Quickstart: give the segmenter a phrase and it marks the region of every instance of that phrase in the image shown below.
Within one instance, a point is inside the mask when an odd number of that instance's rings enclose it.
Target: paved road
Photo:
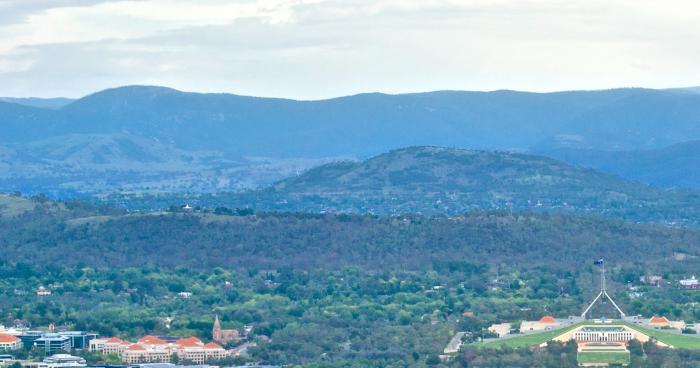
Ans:
[[[444,353],[447,354],[457,353],[459,350],[461,346],[462,342],[462,337],[467,333],[465,332],[457,332],[447,345],[444,350]]]
[[[247,342],[245,343],[232,349],[231,350],[231,354],[235,356],[245,355],[247,352],[248,348],[256,346],[256,342]]]

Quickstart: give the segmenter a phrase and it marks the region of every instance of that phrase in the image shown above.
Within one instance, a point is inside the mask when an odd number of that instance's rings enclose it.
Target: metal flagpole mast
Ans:
[[[601,274],[601,290],[602,292],[606,292],[605,273],[605,264],[602,265]]]
[[[603,298],[607,298],[615,308],[619,312],[622,319],[625,319],[625,314],[614,301],[607,292],[606,288],[605,273],[605,264],[601,257],[600,266],[601,264],[601,290],[593,300],[584,311],[580,317],[585,318],[590,309],[594,306],[599,299]]]

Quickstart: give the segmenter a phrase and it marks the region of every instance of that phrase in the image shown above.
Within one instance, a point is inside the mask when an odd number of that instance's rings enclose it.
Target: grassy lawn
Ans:
[[[700,338],[674,334],[666,332],[662,330],[647,329],[633,324],[625,324],[640,332],[648,335],[660,341],[676,348],[687,349],[700,350]]]
[[[589,363],[598,363],[619,364],[628,365],[630,362],[630,356],[629,352],[582,352],[578,354],[577,359],[580,364]]]
[[[499,340],[491,341],[486,343],[480,344],[480,346],[494,348],[502,346],[513,347],[511,348],[534,346],[542,344],[580,325],[581,324],[575,324],[573,325],[558,329],[539,333],[535,333]]]
[[[485,347],[496,348],[501,346],[505,346],[514,348],[521,347],[536,346],[548,341],[561,334],[582,324],[591,323],[590,321],[580,323],[555,330],[524,335],[501,340],[497,340],[484,343],[478,343],[474,345]],[[666,344],[682,349],[700,350],[700,338],[670,333],[662,330],[647,329],[630,323],[622,322],[617,322],[608,325],[626,325],[640,332],[648,335]]]
[[[536,346],[548,341],[561,334],[582,324],[591,323],[588,321],[581,323],[550,331],[519,336],[501,340],[489,341],[491,342],[476,344],[479,346],[494,348],[504,346],[516,348],[519,347]],[[637,325],[624,322],[618,322],[610,325],[617,325],[624,324],[640,332],[648,335],[660,341],[676,348],[696,350],[700,350],[700,338],[693,337],[670,333],[662,330],[656,330],[644,328]]]

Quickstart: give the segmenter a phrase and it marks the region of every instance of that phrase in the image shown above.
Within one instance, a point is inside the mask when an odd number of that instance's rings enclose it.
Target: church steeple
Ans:
[[[215,320],[213,326],[212,332],[212,336],[213,340],[217,341],[221,339],[221,326],[219,318],[217,313],[217,315],[215,315]]]
[[[227,344],[232,341],[237,341],[241,339],[241,335],[239,331],[235,329],[222,329],[221,322],[218,315],[215,315],[215,318],[212,330],[212,338],[213,340],[223,344]]]

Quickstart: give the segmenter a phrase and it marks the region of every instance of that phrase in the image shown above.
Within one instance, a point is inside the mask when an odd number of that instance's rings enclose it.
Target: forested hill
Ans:
[[[430,214],[458,214],[473,210],[521,210],[590,213],[639,221],[661,222],[667,224],[693,223],[700,213],[700,196],[691,192],[661,190],[642,184],[628,181],[590,169],[573,166],[548,158],[530,155],[502,152],[465,150],[434,147],[412,147],[392,151],[361,162],[342,162],[323,165],[292,178],[281,181],[269,189],[233,196],[226,201],[218,197],[211,198],[232,207],[317,212],[344,212],[388,214],[415,212]]]
[[[617,265],[643,265],[650,268],[661,267],[683,268],[696,267],[700,253],[700,232],[570,215],[478,213],[450,218],[430,218],[418,216],[383,217],[344,215],[265,214],[245,215],[218,215],[211,213],[172,213],[150,214],[99,213],[69,204],[44,203],[15,199],[0,206],[0,251],[4,262],[59,266],[120,267],[151,265],[170,268],[180,266],[194,269],[229,268],[276,269],[288,267],[299,270],[338,269],[348,266],[369,270],[421,270],[507,263],[516,267],[530,268],[539,265],[561,268],[589,265],[591,257],[604,255]],[[678,261],[678,254],[683,254],[683,261]]]
[[[594,192],[607,191],[653,193],[653,189],[592,170],[578,168],[546,157],[506,152],[469,150],[427,146],[397,149],[361,162],[345,162],[326,164],[310,170],[299,176],[284,180],[274,185],[275,190],[292,194],[333,195],[343,196],[348,195],[385,193],[389,195],[425,194],[456,192],[492,192],[496,196],[517,200],[516,196],[536,197],[538,190],[550,197],[555,193],[589,191]]]

